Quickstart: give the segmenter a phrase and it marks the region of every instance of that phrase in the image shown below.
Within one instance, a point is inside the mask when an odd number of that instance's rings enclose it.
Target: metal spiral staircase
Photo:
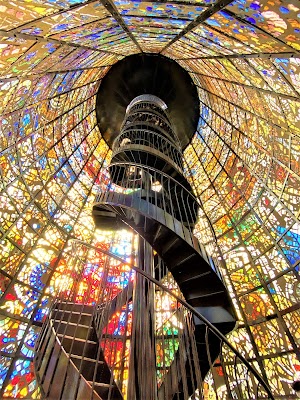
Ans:
[[[129,227],[139,235],[137,266],[131,266],[136,272],[136,279],[118,293],[99,301],[97,306],[88,306],[65,300],[56,301],[45,324],[38,344],[35,362],[38,378],[48,399],[158,400],[219,399],[262,399],[273,398],[269,388],[253,368],[230,344],[224,336],[235,328],[236,318],[228,292],[212,260],[193,234],[199,207],[188,182],[184,177],[180,145],[171,127],[164,102],[155,96],[145,95],[136,98],[129,104],[120,133],[114,142],[112,159],[109,167],[110,183],[97,198],[93,208],[93,216],[97,227],[103,230],[121,230]],[[125,314],[132,317],[132,333],[123,335],[123,343],[130,339],[130,351],[128,356],[124,356],[121,365],[109,364],[104,353],[106,340],[119,340],[108,335],[106,327],[113,316],[121,310],[126,310]],[[175,305],[164,321],[158,324],[156,316],[167,311],[157,309],[155,299],[168,295]],[[106,252],[113,259],[119,258]],[[235,376],[234,382],[228,376]],[[158,358],[158,349],[162,355]]]
[[[180,145],[174,134],[167,115],[167,107],[159,98],[149,95],[143,95],[136,98],[129,104],[120,134],[114,142],[112,159],[109,168],[110,175],[113,186],[99,195],[93,209],[93,213],[96,225],[100,227],[127,224],[148,242],[166,264],[179,286],[185,298],[193,307],[204,315],[224,334],[232,330],[236,321],[234,313],[228,293],[217,271],[193,233],[199,206],[197,201],[191,193],[191,188],[184,176]],[[200,341],[204,341],[200,332],[203,326],[196,324],[196,328],[199,332]]]

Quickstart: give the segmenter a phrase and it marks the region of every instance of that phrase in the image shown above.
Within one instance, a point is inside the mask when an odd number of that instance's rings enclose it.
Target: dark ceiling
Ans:
[[[131,55],[120,61],[112,67],[103,79],[100,86],[97,97],[97,104],[96,108],[99,127],[102,134],[107,143],[111,146],[113,141],[118,134],[125,114],[126,108],[132,99],[141,94],[152,94],[161,98],[167,104],[171,122],[176,133],[180,139],[182,148],[186,147],[196,130],[199,116],[199,101],[196,88],[189,75],[186,71],[175,62],[163,56],[155,54]]]

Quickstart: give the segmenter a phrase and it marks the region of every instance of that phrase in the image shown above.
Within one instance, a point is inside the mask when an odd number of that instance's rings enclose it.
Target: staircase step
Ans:
[[[190,295],[190,298],[196,297],[198,295],[199,297],[209,295],[214,295],[218,293],[224,293],[224,287],[219,283],[212,280],[210,282],[209,279],[205,281],[205,285],[203,285],[203,278],[204,277],[200,276],[194,279],[181,282],[181,287],[183,291],[189,290],[188,291]]]
[[[121,220],[116,212],[108,210],[99,206],[94,208],[94,215],[96,222],[97,227],[101,228],[103,230],[117,230],[124,229],[124,224]]]
[[[57,321],[53,320],[53,325],[55,329],[58,334],[64,334],[68,336],[72,336],[73,338],[80,339],[88,339],[88,338],[91,333],[92,328],[88,326],[76,324],[74,323],[70,323],[67,321]]]
[[[65,339],[72,340],[73,340],[84,343],[97,344],[97,342],[92,340],[88,340],[80,338],[74,338],[74,336],[67,335],[61,334],[57,334],[57,336]]]
[[[74,336],[67,335],[61,334],[63,333],[58,333],[57,335],[61,341],[61,338],[64,342],[64,343],[68,341],[73,341],[84,344],[86,343],[88,344],[95,345],[98,343],[94,340],[89,340],[78,338],[74,338]]]
[[[197,272],[197,270],[193,269],[182,268],[180,264],[179,266],[181,268],[172,269],[172,273],[176,279],[177,283],[180,285],[184,283],[187,283],[195,279],[203,278],[205,279],[209,279],[209,275],[213,272],[209,271],[201,273]]]
[[[165,260],[169,267],[169,270],[173,272],[178,271],[179,274],[188,270],[192,272],[193,266],[196,266],[196,270],[199,263],[199,256],[195,252],[187,251],[187,249],[182,247],[181,245],[170,250],[167,254],[162,254]]]
[[[83,343],[79,341],[72,341],[74,342],[68,341],[63,341],[62,345],[71,357],[71,354],[74,358],[75,356],[84,357],[90,359],[95,359],[97,356],[98,348],[98,344],[90,341],[85,343]]]
[[[180,243],[181,239],[174,235],[172,238],[172,235],[169,235],[169,240],[164,241],[163,246],[162,258],[164,258],[168,252],[172,252],[173,253],[175,249],[176,251],[176,252],[179,256],[180,248]]]
[[[94,382],[94,386],[105,388],[116,387],[116,385],[107,383],[103,383],[99,382],[88,381],[88,382],[91,386]]]
[[[224,298],[224,291],[222,291],[211,293],[212,292],[204,293],[200,293],[198,292],[190,294],[188,290],[182,290],[183,294],[188,302],[191,306],[196,307],[220,306],[220,304]],[[226,308],[226,305],[223,306]]]
[[[93,313],[93,306],[70,302],[61,301],[61,302],[55,304],[53,308],[53,310],[69,311],[74,312],[84,313],[92,315]]]
[[[80,360],[88,362],[96,363],[96,362],[100,364],[104,364],[104,361],[100,360],[97,361],[96,359],[92,358],[86,357],[79,355],[74,354],[70,354],[70,357],[73,359]],[[96,357],[96,354],[95,355]]]
[[[79,369],[84,377],[87,381],[93,381],[94,377],[96,382],[101,382],[105,384],[109,383],[111,378],[111,374],[109,369],[105,362],[101,361],[97,362],[96,360],[91,361],[87,361],[78,359],[73,359],[72,357],[72,360],[77,368]]]
[[[54,310],[51,314],[50,318],[56,321],[64,320],[65,321],[69,321],[69,323],[77,323],[77,322],[81,325],[83,325],[90,326],[93,318],[92,314],[86,313],[82,313],[77,311],[63,310]]]
[[[67,320],[59,319],[53,319],[52,317],[53,322],[55,322],[57,324],[67,325],[73,327],[77,327],[89,329],[90,327],[91,329],[91,325],[82,324],[78,322],[71,322]]]
[[[157,232],[158,227],[156,221],[149,219],[146,218],[143,227],[145,231],[145,235],[151,239]]]
[[[154,235],[152,239],[153,244],[154,243],[157,242],[157,241],[161,234],[163,229],[163,226],[162,225],[157,223],[156,226],[155,234]]]
[[[98,382],[96,382],[88,381],[88,382],[91,386],[94,385],[93,388],[96,393],[101,397],[101,399],[105,400],[109,399],[110,400],[123,400],[123,397],[116,385],[106,384]]]
[[[157,230],[155,237],[153,239],[153,243],[159,242],[158,241],[158,240],[162,242],[163,244],[166,240],[167,242],[170,238],[170,231],[163,225],[157,222],[158,227]]]

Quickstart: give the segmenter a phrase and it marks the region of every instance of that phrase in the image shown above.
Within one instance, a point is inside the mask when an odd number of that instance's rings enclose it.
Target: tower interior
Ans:
[[[74,303],[94,308],[101,300],[109,301],[126,287],[127,307],[119,310],[119,319],[112,315],[105,335],[131,336],[134,323],[129,316],[134,303],[131,286],[136,276],[130,266],[138,263],[139,250],[155,263],[162,250],[153,239],[155,253],[137,239],[139,217],[132,212],[135,225],[131,227],[129,215],[116,219],[113,229],[98,225],[93,210],[102,194],[118,187],[124,201],[135,193],[141,193],[139,204],[147,200],[149,208],[158,207],[179,221],[199,242],[207,264],[214,267],[223,285],[229,322],[238,321],[226,331],[226,338],[268,384],[275,399],[296,399],[293,382],[300,380],[300,304],[299,285],[300,235],[299,212],[300,163],[300,45],[300,6],[298,0],[178,0],[174,1],[86,0],[6,0],[0,4],[0,119],[0,186],[1,196],[0,223],[0,398],[40,399],[43,395],[34,362],[36,346],[55,303],[71,298]],[[158,117],[151,122],[153,130],[143,137],[123,125],[127,107],[137,96],[150,95],[160,98]],[[168,280],[163,261],[159,261],[160,269],[151,272],[154,278],[176,291],[179,287],[188,302],[193,287],[185,285],[175,270],[172,279]],[[127,354],[128,344],[125,338],[121,345],[112,343],[98,356],[110,368]],[[195,301],[193,305],[206,315],[205,306]],[[213,370],[221,377],[223,369],[216,363]],[[175,187],[174,180],[180,184],[181,201]],[[107,205],[99,211],[104,212],[112,213]],[[186,203],[192,212],[182,212]],[[163,103],[169,110],[163,115]],[[226,396],[220,388],[219,397]],[[186,190],[193,195],[184,197]],[[168,317],[160,310],[162,319]]]

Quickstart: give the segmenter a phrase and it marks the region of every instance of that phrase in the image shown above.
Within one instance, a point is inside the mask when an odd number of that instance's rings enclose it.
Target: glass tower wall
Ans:
[[[91,209],[99,184],[105,185],[106,178],[100,170],[110,157],[110,151],[101,137],[95,118],[95,96],[102,78],[111,65],[127,55],[142,52],[158,52],[175,60],[190,73],[198,88],[200,103],[198,131],[185,151],[185,171],[203,205],[203,214],[196,228],[200,239],[212,256],[218,260],[234,302],[240,321],[239,327],[230,337],[240,351],[249,357],[268,379],[276,396],[287,399],[292,397],[290,383],[299,367],[299,258],[300,250],[299,199],[300,110],[299,1],[266,0],[204,1],[151,2],[109,1],[104,5],[97,1],[65,0],[44,0],[14,1],[8,0],[0,4],[1,26],[0,58],[1,128],[1,197],[0,224],[1,242],[0,269],[1,311],[0,336],[1,356],[0,397],[38,397],[31,361],[34,343],[40,324],[47,312],[48,297],[55,294],[56,287],[51,278],[56,272],[69,269],[70,239],[78,238],[92,244],[104,240],[99,232],[94,231]]]

